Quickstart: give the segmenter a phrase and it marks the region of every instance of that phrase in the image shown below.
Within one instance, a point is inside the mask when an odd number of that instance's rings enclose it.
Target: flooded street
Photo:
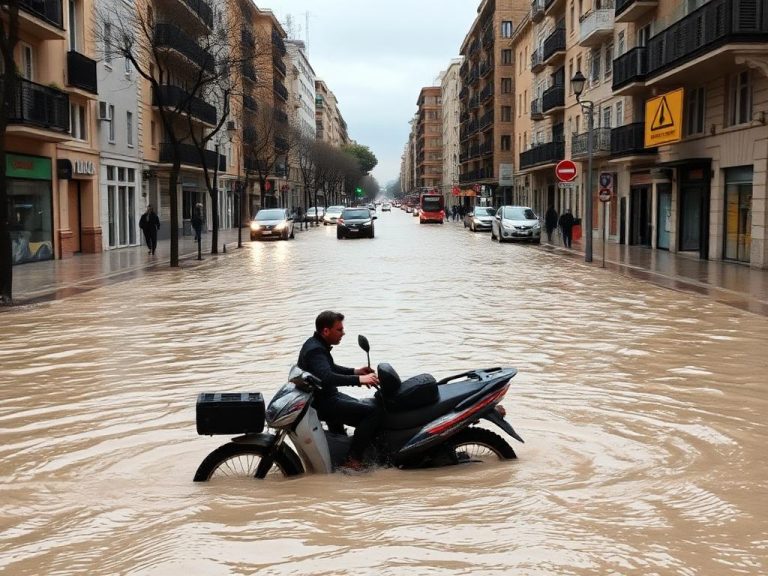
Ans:
[[[536,575],[759,575],[768,573],[768,483],[765,456],[768,439],[768,320],[697,295],[659,288],[529,246],[500,245],[457,224],[419,226],[418,219],[398,210],[378,215],[375,239],[337,241],[333,226],[308,231],[287,242],[246,243],[244,249],[196,269],[161,271],[70,298],[0,314],[0,499],[0,572],[15,575],[86,574],[167,575],[513,574]],[[390,361],[403,377],[429,371],[439,378],[468,369],[502,365],[519,369],[504,403],[509,419],[527,443],[514,443],[518,461],[412,471],[384,469],[360,476],[329,475],[270,482],[224,480],[198,485],[191,479],[202,458],[229,438],[196,436],[195,399],[201,391],[261,391],[267,399],[282,384],[319,311],[329,308],[345,312],[346,337],[333,353],[339,365],[364,366],[365,354],[356,345],[357,333],[371,340],[371,363]]]

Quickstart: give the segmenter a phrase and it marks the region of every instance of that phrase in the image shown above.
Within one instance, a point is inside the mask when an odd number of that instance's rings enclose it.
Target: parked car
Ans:
[[[374,214],[376,213],[377,208],[375,203],[368,203],[367,206],[370,211]]]
[[[413,207],[409,205],[406,205],[405,208],[406,213],[412,213],[413,211]]]
[[[338,218],[344,210],[345,206],[341,205],[337,205],[335,206],[329,206],[325,212],[323,216],[323,225],[335,225]]]
[[[381,207],[382,212],[387,211],[391,211],[392,205],[389,203],[383,203]]]
[[[531,208],[522,206],[502,206],[497,210],[492,223],[491,236],[492,240],[498,238],[499,242],[518,240],[540,243],[541,235],[541,224],[539,218]]]
[[[264,238],[279,238],[286,240],[290,238],[294,238],[294,221],[290,213],[284,208],[260,209],[250,224],[250,235],[251,241]]]
[[[354,208],[345,208],[341,215],[337,220],[337,239],[352,237],[365,237],[374,238],[374,225],[373,221],[378,218],[366,207],[356,207]]]
[[[469,211],[464,217],[463,222],[465,228],[469,228],[472,232],[481,231],[491,231],[493,219],[496,213],[496,209],[492,207],[486,207],[476,206],[473,210]]]
[[[313,222],[317,219],[319,221],[323,220],[324,212],[324,207],[311,207],[307,209],[305,216],[305,222]]]

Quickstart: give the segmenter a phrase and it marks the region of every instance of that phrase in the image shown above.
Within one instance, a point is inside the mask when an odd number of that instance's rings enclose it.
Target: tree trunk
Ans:
[[[211,254],[218,254],[218,232],[219,224],[218,201],[219,192],[215,182],[213,188],[210,192],[210,196],[212,200],[212,219],[211,242]]]
[[[179,226],[178,211],[178,184],[180,169],[180,162],[177,145],[173,145],[173,162],[169,180],[170,212],[171,210],[170,221],[170,267],[179,267],[179,251],[178,230]]]

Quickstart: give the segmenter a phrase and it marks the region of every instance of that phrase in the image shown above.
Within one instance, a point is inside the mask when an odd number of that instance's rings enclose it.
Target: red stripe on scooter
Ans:
[[[463,412],[456,417],[427,430],[426,432],[430,434],[439,434],[452,427],[457,423],[463,420],[492,403],[501,399],[505,394],[509,386],[505,386],[503,389],[489,396],[479,403]]]

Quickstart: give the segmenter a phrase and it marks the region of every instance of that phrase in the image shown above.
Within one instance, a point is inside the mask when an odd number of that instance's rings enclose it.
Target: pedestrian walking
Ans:
[[[191,219],[191,224],[193,229],[195,233],[195,242],[200,242],[201,238],[202,228],[204,220],[203,215],[203,207],[202,203],[197,203],[195,206],[194,213]]]
[[[558,224],[558,214],[553,205],[550,205],[545,214],[545,230],[547,235],[547,239],[550,244],[552,241],[552,235],[553,231],[557,228]]]
[[[559,217],[558,223],[561,230],[565,247],[570,248],[572,247],[572,230],[575,221],[570,208],[569,208]]]
[[[146,243],[150,254],[154,255],[157,244],[157,234],[160,227],[160,223],[159,218],[151,205],[147,205],[147,208],[145,212],[141,217],[139,221],[139,226],[143,231]]]
[[[296,220],[299,224],[299,229],[300,231],[303,227],[304,223],[304,216],[303,209],[301,206],[297,206],[296,209]]]

